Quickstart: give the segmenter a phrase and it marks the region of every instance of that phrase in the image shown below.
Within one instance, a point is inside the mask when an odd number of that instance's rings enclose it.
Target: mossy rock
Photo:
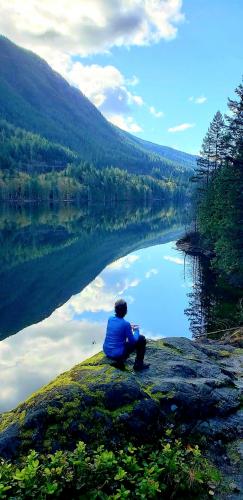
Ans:
[[[149,369],[138,373],[133,371],[133,359],[128,360],[125,371],[119,370],[101,353],[72,368],[38,391],[15,409],[0,416],[0,455],[10,457],[27,452],[31,448],[38,450],[54,451],[58,449],[73,449],[78,439],[91,445],[116,443],[126,439],[149,440],[162,433],[165,424],[172,423],[179,432],[198,432],[199,428],[206,429],[205,434],[210,435],[209,426],[204,423],[210,422],[213,438],[224,428],[223,423],[234,416],[234,425],[233,432],[242,433],[241,404],[241,390],[236,378],[233,367],[234,347],[212,342],[200,343],[179,337],[162,339],[148,342],[146,360],[151,364]],[[237,352],[237,359],[242,356]],[[227,352],[227,356],[221,354]]]

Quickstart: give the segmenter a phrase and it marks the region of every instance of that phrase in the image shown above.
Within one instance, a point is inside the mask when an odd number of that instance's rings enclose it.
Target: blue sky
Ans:
[[[58,12],[52,0],[26,0],[21,7],[17,0],[3,0],[3,5],[0,26],[1,32],[17,43],[36,52],[46,59],[52,66],[87,95],[107,118],[114,123],[142,138],[189,152],[197,154],[210,121],[217,110],[226,111],[228,96],[233,96],[235,87],[240,83],[243,72],[243,4],[242,0],[91,0],[59,0]]]

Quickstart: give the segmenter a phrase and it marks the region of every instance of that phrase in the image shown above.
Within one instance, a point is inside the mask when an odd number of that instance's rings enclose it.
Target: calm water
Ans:
[[[126,207],[90,210],[70,207],[56,209],[2,209],[0,216],[1,269],[0,274],[0,354],[1,379],[0,411],[5,411],[13,407],[55,376],[100,350],[103,342],[107,318],[112,314],[114,301],[121,296],[129,302],[127,319],[140,325],[142,333],[151,338],[167,336],[191,336],[188,319],[184,312],[188,305],[188,293],[192,288],[192,281],[183,257],[175,248],[175,241],[183,234],[187,220],[185,207],[147,208],[134,209]]]

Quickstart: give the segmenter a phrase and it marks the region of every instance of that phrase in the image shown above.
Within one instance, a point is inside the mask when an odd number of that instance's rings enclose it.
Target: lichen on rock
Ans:
[[[128,360],[125,371],[117,370],[101,352],[59,376],[52,382],[38,391],[15,409],[0,416],[0,455],[7,458],[15,457],[31,449],[51,451],[74,448],[77,441],[81,440],[89,444],[119,442],[127,437],[145,441],[162,433],[165,425],[171,422],[180,434],[193,434],[215,439],[231,439],[243,437],[242,380],[242,351],[233,346],[222,342],[206,341],[194,341],[178,337],[148,342],[146,357],[151,367],[143,372],[134,372],[132,368],[132,359]]]

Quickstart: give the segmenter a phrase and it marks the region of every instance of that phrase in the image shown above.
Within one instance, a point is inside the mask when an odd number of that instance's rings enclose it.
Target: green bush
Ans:
[[[175,499],[188,498],[207,498],[214,495],[214,491],[220,480],[219,473],[202,455],[198,446],[183,445],[181,440],[172,440],[168,429],[167,436],[154,447],[146,446],[135,447],[131,444],[122,449],[111,451],[101,446],[94,451],[88,452],[84,443],[80,441],[74,451],[61,451],[45,456],[32,451],[16,464],[2,460],[0,467],[0,498],[18,499],[35,498],[42,500],[50,497],[54,498],[105,499],[109,498],[114,500],[130,498],[148,499],[153,498],[171,498]]]

